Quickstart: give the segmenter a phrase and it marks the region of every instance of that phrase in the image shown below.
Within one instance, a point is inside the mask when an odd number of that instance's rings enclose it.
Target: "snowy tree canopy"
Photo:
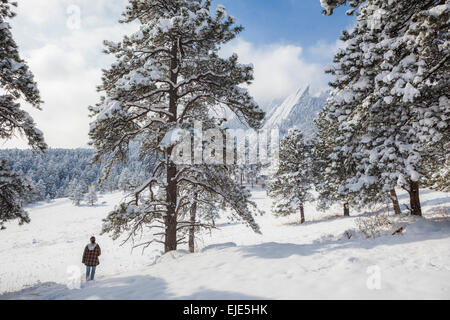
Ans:
[[[356,174],[347,181],[345,188],[350,192],[357,192],[363,202],[369,193],[363,191],[373,189],[374,183],[379,185],[384,193],[398,185],[410,191],[418,189],[417,185],[424,176],[427,162],[424,156],[439,150],[435,146],[449,140],[449,127],[450,107],[448,94],[449,80],[448,25],[450,10],[449,1],[389,1],[371,0],[359,7],[356,27],[351,31],[344,31],[342,38],[346,46],[336,55],[334,64],[327,71],[335,77],[331,85],[334,90],[328,102],[329,108],[328,117],[338,123],[336,147],[330,158],[352,159],[356,166]],[[337,5],[345,4],[346,1],[321,1],[330,14]],[[356,5],[362,1],[352,1]]]
[[[45,150],[47,147],[44,141],[42,132],[36,128],[34,121],[28,113],[22,109],[18,100],[21,99],[39,109],[42,102],[33,75],[24,61],[20,56],[18,51],[18,47],[12,36],[11,28],[7,20],[15,15],[10,9],[17,4],[6,1],[2,1],[0,5],[0,86],[2,90],[0,97],[0,139],[9,139],[16,133],[22,134],[28,139],[29,145],[36,149]]]
[[[314,155],[314,166],[315,188],[319,195],[317,200],[319,209],[323,210],[327,209],[336,202],[340,202],[346,204],[353,203],[352,194],[347,192],[342,188],[346,183],[347,179],[353,175],[355,171],[355,165],[351,158],[347,159],[333,153],[335,149],[339,147],[338,134],[338,122],[327,116],[329,112],[329,106],[325,106],[323,110],[314,121],[318,129],[317,134],[314,140],[314,147],[313,151]]]
[[[149,173],[148,181],[135,191],[134,205],[125,204],[110,216],[105,225],[105,231],[120,231],[124,228],[133,232],[145,222],[163,221],[165,226],[165,241],[166,251],[175,250],[177,243],[176,236],[178,215],[189,202],[183,201],[189,191],[197,188],[218,194],[234,212],[255,230],[260,231],[252,216],[254,205],[248,201],[249,196],[228,178],[228,167],[209,168],[201,166],[175,165],[172,154],[179,141],[172,141],[173,134],[177,129],[193,129],[194,121],[199,120],[209,128],[219,127],[218,121],[211,117],[211,112],[226,108],[232,111],[239,119],[253,128],[259,128],[264,115],[247,91],[238,85],[249,84],[253,79],[253,66],[239,64],[237,54],[225,59],[219,57],[218,52],[221,45],[231,40],[243,29],[239,26],[234,26],[235,19],[227,14],[223,6],[218,6],[213,15],[211,11],[211,1],[162,0],[156,1],[146,1],[130,0],[122,23],[137,21],[141,24],[138,31],[117,43],[106,41],[106,53],[116,56],[116,62],[104,72],[103,83],[99,88],[105,95],[97,106],[90,108],[95,119],[91,126],[90,136],[93,144],[98,151],[95,160],[105,159],[112,165],[126,160],[126,151],[131,141],[141,138],[141,155],[158,155],[153,172]]]
[[[349,4],[352,9],[348,10],[346,14],[348,15],[352,15],[355,11],[356,8],[366,1],[367,0],[320,0],[321,5],[324,9],[324,14],[331,15],[333,14],[335,8],[339,7],[340,6]]]
[[[0,229],[4,229],[3,223],[9,220],[17,219],[19,220],[19,224],[28,223],[30,220],[27,212],[23,209],[21,200],[29,193],[32,191],[31,185],[21,178],[18,174],[14,173],[8,168],[5,159],[0,162]]]

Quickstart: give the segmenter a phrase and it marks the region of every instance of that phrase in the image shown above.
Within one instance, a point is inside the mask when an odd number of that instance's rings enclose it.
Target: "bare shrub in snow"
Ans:
[[[446,220],[450,218],[450,207],[448,206],[440,206],[442,207],[433,208],[433,209],[428,211],[427,214],[428,214],[435,220]]]
[[[392,222],[387,214],[377,214],[379,215],[374,215],[367,217],[360,217],[356,219],[356,223],[358,230],[368,238],[375,238],[382,235],[391,230],[393,226],[393,222]]]

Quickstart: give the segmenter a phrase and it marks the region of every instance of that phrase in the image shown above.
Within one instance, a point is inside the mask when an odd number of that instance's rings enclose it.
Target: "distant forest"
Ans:
[[[94,186],[98,192],[112,192],[120,189],[126,190],[143,182],[145,169],[143,163],[139,160],[137,156],[130,155],[131,161],[124,165],[119,165],[113,169],[110,177],[102,185],[98,185],[99,178],[102,176],[102,172],[104,165],[98,163],[91,165],[90,162],[94,155],[95,151],[91,149],[50,149],[44,154],[39,153],[28,150],[9,149],[5,150],[0,150],[0,159],[7,159],[7,164],[12,171],[18,173],[33,185],[34,191],[25,202],[28,203],[72,196],[72,191],[77,190],[87,194],[88,188]]]

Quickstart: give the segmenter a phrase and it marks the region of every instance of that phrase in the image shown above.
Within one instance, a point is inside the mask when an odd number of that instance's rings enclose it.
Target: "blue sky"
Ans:
[[[213,3],[222,3],[227,7],[229,14],[237,18],[237,22],[244,25],[245,29],[243,36],[257,45],[276,42],[294,44],[302,46],[313,46],[319,39],[324,41],[333,42],[340,36],[342,30],[352,24],[354,17],[349,17],[344,14],[344,9],[338,9],[334,15],[330,16],[326,16],[322,15],[322,9],[319,0],[217,0]]]
[[[37,81],[44,103],[42,112],[25,106],[44,133],[47,143],[52,147],[74,148],[87,146],[90,120],[87,106],[98,103],[99,97],[95,87],[100,84],[101,69],[109,66],[113,60],[102,53],[103,40],[117,41],[136,30],[137,25],[123,25],[118,22],[128,0],[41,0],[37,1],[19,0],[18,16],[11,21],[14,36]],[[314,94],[327,89],[329,78],[323,71],[324,67],[331,63],[334,53],[341,44],[338,40],[342,30],[351,27],[355,18],[345,16],[345,9],[337,10],[334,16],[323,16],[319,0],[215,0],[212,5],[224,4],[229,14],[234,16],[245,28],[238,38],[222,48],[222,55],[238,54],[242,63],[253,63],[255,68],[255,81],[248,89],[263,109],[281,101],[301,88],[310,85]],[[0,145],[0,147],[27,147],[23,139],[15,139]]]

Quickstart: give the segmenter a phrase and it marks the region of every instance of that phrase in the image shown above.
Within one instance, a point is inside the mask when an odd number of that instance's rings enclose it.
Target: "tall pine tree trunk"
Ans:
[[[189,251],[192,253],[196,252],[195,251],[195,229],[196,217],[197,207],[196,196],[194,196],[194,202],[191,207],[190,212],[190,218],[189,237]]]
[[[401,215],[401,211],[397,195],[395,189],[391,189],[390,192],[390,197],[392,201],[395,214],[399,215],[400,213]]]
[[[350,216],[350,214],[349,203],[344,203],[344,216]]]
[[[411,214],[417,216],[422,216],[421,206],[419,192],[419,184],[420,183],[411,181],[410,184],[408,192],[410,197],[410,200]]]
[[[167,215],[165,218],[165,252],[177,250],[177,215],[176,211],[177,203],[177,195],[178,187],[176,178],[177,174],[177,167],[171,158],[173,149],[173,146],[167,150],[167,183],[166,196],[168,204]],[[170,114],[169,121],[171,123],[177,123],[177,108],[178,101],[177,88],[171,87],[169,95],[169,110]],[[177,84],[178,78],[177,70],[178,65],[177,50],[178,50],[176,41],[172,45],[171,55],[170,72],[170,77],[173,84]]]
[[[166,193],[167,197],[168,206],[167,215],[165,218],[165,228],[166,226],[165,235],[165,252],[177,250],[177,218],[176,214],[177,194],[177,183],[175,179],[177,172],[176,165],[170,162],[167,172],[167,184],[168,184]]]
[[[304,210],[304,206],[302,203],[300,206],[301,224],[305,223],[305,217]]]

